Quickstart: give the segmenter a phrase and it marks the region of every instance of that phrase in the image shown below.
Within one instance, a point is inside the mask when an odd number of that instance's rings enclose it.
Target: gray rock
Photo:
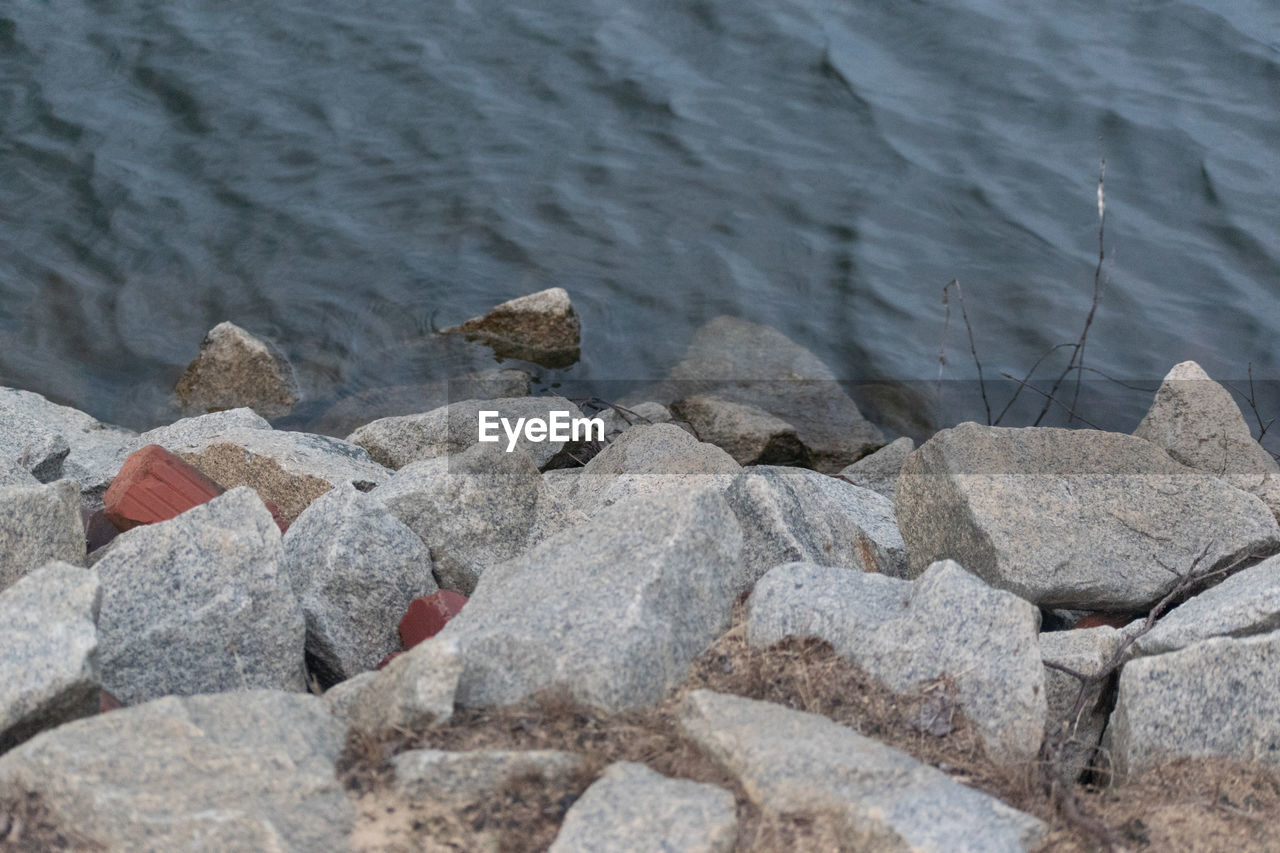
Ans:
[[[54,403],[36,393],[0,387],[0,411],[16,412],[28,417],[61,436],[69,448],[69,454],[63,459],[60,476],[77,481],[84,493],[100,503],[101,496],[115,475],[136,438],[136,434],[130,430],[104,423],[79,410]]]
[[[29,471],[8,458],[0,457],[0,487],[13,486],[35,486],[41,483]]]
[[[1280,519],[1280,464],[1254,439],[1242,413],[1228,390],[1210,378],[1196,362],[1187,360],[1172,368],[1157,391],[1152,406],[1133,434],[1164,448],[1176,460],[1192,468],[1218,477],[1239,488],[1257,495]]]
[[[673,422],[672,414],[665,405],[652,401],[647,401],[624,407],[627,411],[620,411],[610,408],[603,409],[598,415],[604,422],[605,440],[610,441],[633,426]]]
[[[897,529],[892,504],[882,496],[818,472],[805,469],[760,466],[744,469],[734,480],[725,494],[744,531],[744,546],[741,567],[745,574],[737,579],[737,593],[747,591],[767,571],[783,563],[803,561],[904,577],[907,567],[905,548]]]
[[[672,402],[671,411],[674,416],[688,423],[700,440],[722,448],[740,465],[801,465],[807,461],[807,451],[791,424],[754,405],[736,402],[712,395],[694,395]]]
[[[545,689],[561,688],[578,701],[613,709],[642,706],[659,701],[667,689],[685,678],[690,664],[728,625],[732,603],[729,580],[742,543],[737,523],[720,494],[705,489],[636,498],[605,510],[587,522],[552,537],[525,554],[484,574],[467,606],[437,636],[457,640],[466,659],[456,701],[463,707],[510,705]]]
[[[266,417],[278,417],[289,413],[301,398],[291,363],[274,345],[229,322],[222,322],[209,331],[201,344],[199,354],[180,378],[175,390],[184,409],[200,412],[249,407]]]
[[[283,537],[284,569],[305,615],[307,628],[306,648],[323,681],[338,681],[373,668],[385,656],[402,648],[397,626],[411,600],[437,591],[429,552],[425,543],[372,497],[344,483],[316,500],[304,511]]]
[[[281,566],[283,558],[279,529],[257,495],[247,488],[236,488],[171,520],[133,529],[119,536],[109,554],[95,564],[104,591],[98,625],[101,670],[105,687],[127,705],[170,694],[186,695],[267,687],[289,690],[305,690],[304,661],[305,624],[302,612]]]
[[[806,448],[810,467],[832,475],[885,443],[881,432],[867,421],[841,387],[835,374],[813,354],[776,330],[731,317],[721,315],[697,330],[682,362],[675,366],[655,399],[670,400],[697,394],[712,394],[731,401],[756,406],[794,426],[800,440]]]
[[[51,482],[60,478],[64,461],[70,452],[70,446],[61,434],[19,411],[13,409],[0,407],[0,455],[20,468],[27,471],[40,482]]]
[[[464,662],[458,642],[440,633],[397,657],[378,672],[358,676],[351,685],[330,699],[330,706],[355,729],[370,732],[391,728],[416,730],[449,720],[453,712],[458,685]]]
[[[345,728],[315,696],[263,691],[182,698],[171,697],[66,724],[0,756],[0,797],[28,791],[39,795],[57,825],[71,827],[108,850],[191,851],[350,851],[355,814],[333,770],[343,745]]]
[[[549,853],[631,853],[635,851],[663,851],[667,853],[729,853],[737,838],[736,802],[731,793],[714,785],[664,777],[639,763],[619,762],[609,766],[570,808]]]
[[[322,697],[333,715],[350,724],[359,707],[365,692],[381,675],[380,671],[370,670],[354,676],[333,686],[324,692]]]
[[[1033,760],[1042,742],[1046,710],[1043,669],[1038,636],[1040,611],[1011,594],[990,588],[952,561],[937,563],[915,582],[806,563],[788,564],[771,570],[757,584],[749,600],[748,641],[752,646],[768,646],[788,636],[817,636],[831,643],[836,651],[898,692],[916,691],[948,675],[956,683],[958,705],[977,728],[993,758],[1012,764]]]
[[[402,752],[392,760],[395,774],[395,792],[408,801],[425,801],[458,806],[482,801],[490,796],[512,777],[537,774],[550,782],[562,780],[580,771],[584,764],[582,756],[575,753],[557,750],[501,750],[481,749],[459,752],[428,749],[416,749]]]
[[[0,646],[5,652],[0,658],[0,754],[43,730],[98,711],[100,684],[97,661],[97,638],[95,626],[100,598],[99,582],[93,571],[53,561],[42,568],[31,573],[0,594]]]
[[[1280,631],[1244,638],[1213,638],[1177,651],[1129,661],[1121,671],[1116,705],[1104,738],[1118,778],[1137,777],[1165,762],[1182,757],[1224,757],[1257,764],[1273,771],[1280,769],[1280,681],[1275,677],[1280,668]]]
[[[986,852],[1035,850],[1049,828],[1034,817],[1018,811],[988,795],[962,785],[937,769],[821,716],[793,710],[775,704],[699,690],[686,695],[679,708],[679,724],[690,737],[741,781],[749,797],[762,809],[782,813],[829,809],[845,813],[853,830],[847,841],[858,849],[885,851],[925,850]]]
[[[86,553],[86,542],[81,518],[78,485],[68,479],[45,485],[0,487],[0,592],[9,587],[23,576],[51,560],[59,560],[74,564],[83,564]]]
[[[231,430],[248,429],[272,430],[270,423],[251,408],[241,407],[181,419],[173,423],[147,431],[138,436],[136,444],[138,448],[150,444],[157,444],[173,452],[196,450],[207,445],[210,441]]]
[[[430,459],[408,465],[371,495],[428,545],[439,585],[469,596],[481,576],[490,567],[517,556],[549,534],[582,519],[549,491],[527,453],[507,453],[491,446],[478,445],[454,456]]]
[[[1280,628],[1280,555],[1232,575],[1217,585],[1202,592],[1165,614],[1150,631],[1137,639],[1132,648],[1137,655],[1154,655],[1177,650],[1212,637],[1241,637],[1272,632]]]
[[[566,413],[569,419],[583,417],[576,405],[560,397],[515,397],[490,400],[469,400],[453,403],[424,413],[380,419],[364,425],[348,436],[347,441],[366,449],[375,461],[395,470],[411,463],[458,453],[480,443],[479,411],[497,411],[500,418],[507,418],[514,428],[518,418],[549,418],[552,412]],[[531,442],[521,434],[514,448],[528,452],[539,468],[545,467],[567,442]],[[501,439],[492,446],[506,450],[510,441],[500,426],[494,433]]]
[[[458,326],[442,330],[443,333],[457,333],[489,345],[500,358],[516,358],[555,368],[571,365],[579,359],[580,322],[564,288],[554,287],[499,304],[482,316],[470,319]]]
[[[1011,591],[1041,607],[1098,610],[1143,610],[1170,590],[1206,548],[1201,570],[1249,556],[1265,556],[1280,550],[1280,528],[1263,502],[1213,477],[1185,467],[1147,441],[1119,433],[1045,428],[1003,429],[968,423],[940,432],[909,456],[898,481],[895,508],[914,574],[938,559],[953,558],[993,586]]]
[[[324,412],[312,428],[317,432],[333,435],[346,435],[361,426],[377,419],[422,413],[457,401],[484,400],[529,396],[532,377],[527,371],[512,369],[493,369],[469,373],[450,379],[417,384],[374,388],[341,399]]]
[[[588,462],[579,475],[571,497],[575,507],[589,516],[630,497],[693,488],[715,488],[723,491],[741,468],[724,450],[700,441],[673,424],[634,425]]]
[[[250,486],[263,498],[276,503],[284,520],[291,524],[313,500],[339,484],[349,484],[362,491],[367,491],[390,477],[391,472],[373,461],[363,449],[336,438],[308,433],[237,426],[212,435],[204,435],[167,447],[224,487]]]
[[[908,437],[902,437],[847,467],[837,475],[854,485],[872,490],[892,501],[895,495],[897,480],[903,465],[909,455],[915,448],[914,441]]]
[[[1111,627],[1100,626],[1095,628],[1041,633],[1040,638],[1041,657],[1045,664],[1045,684],[1047,701],[1046,738],[1052,744],[1064,729],[1067,737],[1063,757],[1068,767],[1067,774],[1074,779],[1084,771],[1092,759],[1106,725],[1110,708],[1106,697],[1113,682],[1101,681],[1088,688],[1079,713],[1071,716],[1082,684],[1080,680],[1047,664],[1057,664],[1087,676],[1100,674],[1119,651],[1124,638],[1120,632]]]

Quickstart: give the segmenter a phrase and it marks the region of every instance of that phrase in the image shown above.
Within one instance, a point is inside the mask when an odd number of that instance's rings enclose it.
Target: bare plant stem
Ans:
[[[942,290],[942,300],[946,312],[944,322],[943,336],[939,352],[939,392],[941,387],[942,371],[945,361],[945,352],[946,336],[949,328],[950,312],[950,306],[948,298],[948,291],[954,286],[960,305],[962,318],[966,328],[970,344],[972,358],[977,369],[980,391],[986,412],[987,424],[992,426],[991,408],[986,391],[982,368],[978,355],[972,326],[967,315],[962,289],[958,279],[952,279]]]

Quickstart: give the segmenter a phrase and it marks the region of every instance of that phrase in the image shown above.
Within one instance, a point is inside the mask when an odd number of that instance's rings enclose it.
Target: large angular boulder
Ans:
[[[19,466],[16,462],[4,457],[0,457],[0,487],[13,486],[34,486],[40,483],[27,469]]]
[[[1033,760],[1042,743],[1046,710],[1043,668],[1038,636],[1040,611],[1013,595],[988,587],[952,561],[937,563],[915,582],[808,563],[793,563],[773,569],[760,580],[748,602],[747,638],[752,646],[768,646],[788,636],[814,636],[830,642],[837,653],[858,665],[896,692],[916,691],[946,676],[955,682],[958,705],[976,726],[992,758],[1012,764]]]
[[[546,486],[528,454],[521,452],[506,453],[490,446],[478,445],[460,454],[409,464],[370,495],[428,545],[440,586],[469,596],[486,569],[520,554],[550,534],[581,520],[581,515],[555,497]]]
[[[914,574],[939,559],[954,559],[992,585],[1046,608],[1128,611],[1145,609],[1172,588],[1204,552],[1198,570],[1274,553],[1280,549],[1280,526],[1262,501],[1216,478],[1183,466],[1149,441],[1118,433],[1047,428],[1006,429],[967,423],[938,433],[908,457],[898,481],[894,508]]]
[[[80,565],[84,562],[86,547],[77,484],[67,479],[46,485],[14,486],[0,486],[0,592],[24,576],[52,559]]]
[[[310,504],[283,538],[283,567],[306,618],[306,647],[313,669],[324,683],[333,683],[373,668],[385,656],[401,649],[396,624],[414,598],[437,591],[428,546],[376,500],[344,483]]]
[[[1234,574],[1215,586],[1200,593],[1166,613],[1149,631],[1138,638],[1131,647],[1134,654],[1141,656],[1171,652],[1213,637],[1242,637],[1268,633],[1280,629],[1280,555]]]
[[[100,683],[98,670],[96,622],[100,598],[98,577],[90,570],[53,561],[0,593],[0,687],[0,754],[45,729],[98,712]]]
[[[41,395],[32,392],[0,387],[0,411],[16,413],[37,423],[45,430],[55,433],[59,437],[58,448],[64,442],[70,451],[62,460],[57,476],[78,481],[87,506],[96,510],[102,493],[108,486],[123,457],[136,440],[136,434],[124,428],[104,423],[79,410],[51,402]]]
[[[276,504],[283,520],[290,524],[313,500],[339,484],[349,484],[364,492],[389,478],[391,472],[373,461],[363,449],[336,438],[308,433],[243,426],[232,427],[211,434],[199,424],[192,424],[165,442],[158,442],[225,487],[249,486],[263,498]]]
[[[1116,705],[1103,740],[1119,778],[1137,777],[1167,761],[1185,757],[1223,757],[1258,764],[1273,771],[1280,770],[1280,681],[1275,677],[1280,665],[1280,630],[1245,638],[1215,637],[1176,651],[1129,661],[1121,671]]]
[[[1176,460],[1192,468],[1218,477],[1239,488],[1257,495],[1280,519],[1280,464],[1254,439],[1242,413],[1227,389],[1210,378],[1195,361],[1185,361],[1171,368],[1157,391],[1151,407],[1133,434],[1164,448]]]
[[[807,452],[807,466],[832,475],[885,443],[880,430],[867,421],[840,385],[838,377],[811,352],[776,330],[726,315],[711,320],[697,331],[683,359],[658,388],[646,391],[644,396],[664,402],[701,394],[755,407],[792,425]]]
[[[770,703],[699,690],[686,695],[678,710],[682,730],[740,781],[748,796],[760,809],[782,814],[826,809],[846,814],[850,831],[847,840],[854,848],[881,851],[939,850],[980,853],[1035,850],[1049,830],[1043,822],[963,784],[905,754],[818,715],[801,712]]]
[[[38,795],[56,823],[72,828],[106,850],[205,851],[350,851],[355,814],[333,769],[344,742],[345,727],[316,696],[269,691],[251,691],[208,696],[172,697],[76,721],[44,733],[0,757],[0,798],[29,792]]]
[[[189,450],[200,447],[226,432],[239,429],[251,429],[272,430],[270,423],[251,408],[239,407],[180,419],[172,423],[143,432],[137,439],[138,448],[149,444],[157,444],[172,451]]]
[[[115,539],[108,554],[94,565],[102,582],[102,603],[98,622],[101,672],[105,688],[129,705],[169,694],[186,695],[267,687],[285,690],[305,690],[304,657],[305,624],[302,612],[282,568],[283,554],[279,529],[257,495],[247,488],[236,488],[171,520],[133,529]]]
[[[176,385],[177,398],[185,409],[194,412],[250,407],[265,417],[272,418],[288,414],[301,398],[292,365],[274,345],[229,322],[223,322],[211,329],[201,343],[199,355],[190,364]]]
[[[347,441],[368,451],[374,460],[395,470],[414,462],[458,453],[480,443],[480,411],[496,411],[499,418],[507,418],[514,429],[518,419],[533,418],[549,419],[552,413],[562,413],[566,419],[582,418],[582,413],[577,406],[560,397],[524,397],[487,400],[472,399],[453,403],[423,413],[385,418],[368,423],[349,434]],[[545,467],[565,445],[564,441],[529,441],[522,432],[516,441],[515,448],[529,453],[539,468]],[[510,441],[502,427],[488,433],[500,437],[494,445],[506,450]]]
[[[457,333],[490,346],[499,358],[514,358],[529,361],[553,368],[566,367],[579,359],[580,322],[564,288],[554,287],[498,304],[486,314],[469,320],[457,326],[442,330],[443,333]]]
[[[592,458],[576,477],[568,493],[573,504],[584,513],[592,515],[623,500],[639,495],[656,494],[670,489],[715,488],[723,491],[741,468],[725,451],[711,444],[700,441],[673,424],[634,425],[608,445],[602,452]]]
[[[633,498],[603,511],[590,520],[550,538],[518,558],[485,572],[467,606],[428,645],[446,639],[458,642],[466,663],[456,693],[459,706],[488,707],[514,703],[546,689],[562,689],[578,701],[613,709],[643,706],[660,700],[668,688],[684,679],[692,661],[728,626],[732,604],[730,578],[742,544],[739,527],[723,498],[713,490],[693,490]]]
[[[347,435],[359,427],[376,419],[409,415],[433,410],[453,402],[471,400],[488,400],[529,396],[532,378],[527,371],[507,368],[476,371],[445,380],[437,380],[419,384],[372,388],[340,399],[317,419],[312,428],[318,432],[331,435]]]
[[[803,465],[807,460],[806,449],[799,438],[794,426],[755,405],[740,403],[712,395],[694,395],[672,402],[671,415],[689,424],[699,440],[721,447],[740,465]]]
[[[903,577],[907,570],[906,548],[898,531],[892,505],[885,497],[813,470],[755,465],[740,472],[726,492],[726,498],[737,516],[744,532],[744,546],[737,592],[747,591],[768,570],[784,563],[803,561]]]
[[[358,730],[372,732],[388,729],[414,730],[450,720],[453,712],[459,680],[465,663],[459,644],[450,638],[437,635],[393,659],[379,671],[363,673],[326,692],[325,697],[332,712]]]
[[[549,853],[629,853],[642,850],[669,853],[726,853],[733,849],[738,830],[734,795],[719,786],[666,777],[639,763],[619,762],[609,766],[570,808]]]

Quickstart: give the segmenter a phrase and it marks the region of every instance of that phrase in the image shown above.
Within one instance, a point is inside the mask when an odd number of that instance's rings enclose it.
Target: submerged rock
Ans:
[[[577,361],[580,354],[580,323],[566,291],[558,286],[501,303],[483,315],[441,332],[457,333],[490,346],[499,358],[515,358],[540,364],[547,367],[565,367]]]
[[[300,396],[292,365],[274,346],[229,322],[223,322],[211,329],[202,342],[199,355],[188,367],[177,383],[176,390],[180,402],[185,409],[199,412],[248,407],[269,418],[279,417],[289,413],[299,400]]]

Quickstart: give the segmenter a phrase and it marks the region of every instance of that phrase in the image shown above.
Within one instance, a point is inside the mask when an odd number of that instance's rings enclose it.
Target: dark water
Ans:
[[[1024,371],[1050,345],[1076,339],[1089,306],[1099,243],[1095,187],[1101,153],[1107,157],[1106,289],[1089,337],[1088,364],[1115,376],[1151,383],[1177,361],[1193,357],[1218,378],[1280,378],[1280,5],[1269,0],[1021,3],[1004,0],[837,2],[814,0],[339,2],[211,2],[207,0],[0,0],[0,384],[30,388],[135,428],[169,416],[167,394],[207,328],[226,318],[283,344],[319,413],[330,402],[370,388],[443,378],[473,366],[482,354],[433,344],[429,332],[541,287],[567,287],[584,321],[583,362],[542,380],[652,380],[678,359],[694,328],[721,312],[773,325],[811,348],[846,379],[937,379],[943,284],[960,278],[987,376]],[[952,317],[947,379],[973,378],[962,326]],[[1147,401],[1101,398],[1099,418],[1130,429]]]

